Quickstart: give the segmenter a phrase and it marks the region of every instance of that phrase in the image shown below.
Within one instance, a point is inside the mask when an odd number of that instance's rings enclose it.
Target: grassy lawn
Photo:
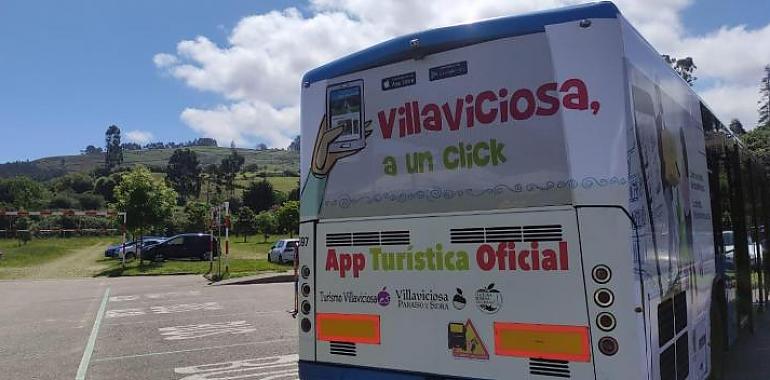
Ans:
[[[110,277],[125,276],[162,275],[185,274],[205,274],[210,273],[210,263],[206,261],[168,260],[161,262],[155,262],[145,261],[141,267],[138,260],[133,260],[128,263],[125,269],[121,268],[121,264],[119,260],[112,260],[107,263],[110,267],[99,273],[98,276],[106,276]],[[264,259],[240,259],[230,258],[229,263],[230,277],[239,277],[253,275],[262,272],[280,272],[292,269],[291,264],[280,265],[273,263],[269,263]],[[214,272],[217,272],[219,264],[215,259],[214,266]],[[224,259],[221,263],[221,271],[224,272]]]
[[[267,262],[267,252],[275,241],[284,238],[288,238],[288,235],[275,235],[266,240],[261,236],[248,236],[245,243],[242,236],[230,236],[229,267],[229,277],[239,277],[253,275],[262,272],[291,270],[293,268],[290,263],[282,265]],[[169,260],[162,262],[146,262],[141,267],[138,260],[129,261],[125,269],[121,268],[121,261],[112,259],[101,259],[109,267],[97,275],[102,276],[131,276],[154,275],[189,274],[205,274],[210,273],[210,263],[196,260]],[[224,258],[221,263],[222,267],[219,269],[219,262],[215,260],[214,265],[214,272],[220,270],[224,273]]]
[[[81,278],[85,277],[184,274],[205,274],[210,272],[210,262],[178,260],[180,261],[146,262],[140,267],[138,259],[128,262],[126,268],[121,268],[121,260],[106,258],[102,255],[106,246],[121,240],[117,237],[78,237],[62,239],[58,238],[34,239],[25,245],[19,246],[18,240],[0,240],[0,250],[5,254],[0,261],[0,279]],[[229,267],[230,277],[240,277],[268,271],[285,271],[293,269],[291,264],[281,265],[267,262],[266,255],[271,245],[277,240],[288,236],[270,236],[266,243],[262,236],[249,236],[244,244],[243,237],[231,236],[230,244]],[[215,260],[215,273],[219,265]]]
[[[0,262],[0,279],[51,278],[89,277],[100,272],[103,268],[98,261],[103,255],[104,248],[115,240],[115,237],[78,237],[76,238],[54,238],[34,239],[26,244],[20,246],[18,240],[6,239],[0,240],[0,249],[4,254]]]

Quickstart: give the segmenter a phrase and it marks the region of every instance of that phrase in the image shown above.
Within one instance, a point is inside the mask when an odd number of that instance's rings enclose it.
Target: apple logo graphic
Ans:
[[[391,296],[390,295],[388,291],[387,293],[386,287],[382,287],[384,288],[378,293],[377,300],[379,305],[385,307],[383,306],[388,306],[391,300]]]
[[[454,295],[453,300],[453,305],[455,309],[460,310],[464,309],[467,303],[466,299],[463,295],[462,289],[458,288],[456,289],[457,293]]]

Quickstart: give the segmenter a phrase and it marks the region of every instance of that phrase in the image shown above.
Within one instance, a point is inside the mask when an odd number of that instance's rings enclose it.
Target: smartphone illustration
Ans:
[[[362,149],[365,145],[365,133],[363,129],[364,117],[364,98],[363,94],[364,90],[363,80],[355,80],[347,82],[331,85],[327,89],[327,115],[328,119],[327,128],[331,129],[338,128],[342,128],[342,132],[339,136],[329,147],[330,152],[341,152]]]

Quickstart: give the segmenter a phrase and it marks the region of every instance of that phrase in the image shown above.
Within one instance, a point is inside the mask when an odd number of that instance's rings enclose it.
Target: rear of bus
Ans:
[[[300,246],[300,373],[302,379],[548,379],[647,379],[648,358],[639,282],[633,271],[633,227],[624,209],[629,197],[627,126],[629,119],[618,11],[611,3],[596,4],[433,30],[394,39],[309,72],[302,81],[302,186]]]

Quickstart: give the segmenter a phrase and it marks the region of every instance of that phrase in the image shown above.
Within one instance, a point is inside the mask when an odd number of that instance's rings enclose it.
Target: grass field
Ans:
[[[115,237],[80,237],[63,239],[58,238],[34,239],[27,244],[20,246],[17,240],[0,240],[0,249],[4,254],[0,262],[0,279],[28,279],[75,278],[109,276],[165,275],[176,274],[207,274],[210,269],[210,262],[178,260],[180,261],[146,262],[141,267],[138,260],[129,261],[126,268],[122,268],[120,260],[103,257],[104,248],[120,239]],[[265,242],[262,236],[250,236],[245,244],[242,237],[232,236],[230,242],[229,268],[231,277],[247,276],[267,271],[286,271],[292,268],[291,264],[281,265],[266,262],[266,254],[273,242],[284,236],[273,236]]]
[[[97,274],[107,267],[97,261],[103,256],[104,248],[116,239],[112,237],[85,237],[83,238],[57,238],[35,239],[24,245],[19,246],[18,240],[0,240],[0,249],[4,254],[0,262],[0,279],[34,279],[57,278],[90,277]]]

